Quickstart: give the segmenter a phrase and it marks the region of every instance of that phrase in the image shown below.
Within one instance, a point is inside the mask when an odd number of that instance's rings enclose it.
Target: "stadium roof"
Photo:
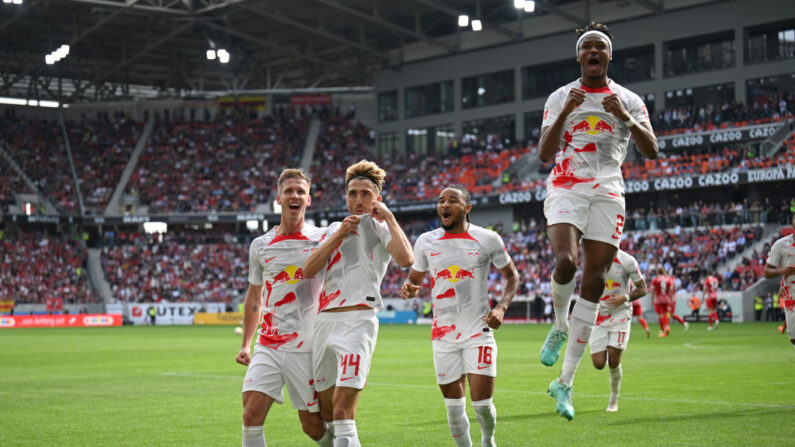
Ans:
[[[374,71],[427,58],[438,57],[493,45],[499,45],[558,32],[587,23],[592,17],[616,21],[712,1],[702,0],[538,0],[533,14],[514,8],[514,0],[196,0],[4,0],[0,7],[0,32],[3,56],[0,71],[0,96],[39,99],[60,99],[69,102],[148,97],[200,96],[209,91],[308,89],[331,87],[373,86]],[[481,33],[457,26],[460,13],[483,20]],[[45,64],[45,56],[65,44],[69,45],[69,55],[53,65]],[[231,59],[226,65],[205,56],[208,50],[227,50]]]

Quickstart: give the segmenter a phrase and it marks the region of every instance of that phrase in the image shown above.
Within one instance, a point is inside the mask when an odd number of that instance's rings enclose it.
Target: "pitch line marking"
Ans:
[[[710,401],[679,399],[634,396],[622,394],[620,399],[625,399],[652,402],[663,402],[687,404],[699,404],[716,405],[741,406],[767,408],[772,408],[795,409],[795,405],[768,404],[764,403],[744,402]],[[160,375],[175,377],[211,378],[243,380],[243,376],[233,375],[198,374],[193,373],[164,372]],[[393,383],[368,382],[367,385],[374,386],[407,388],[426,389],[432,389],[437,390],[439,386]],[[495,392],[516,394],[547,395],[545,391],[503,389],[495,389]],[[587,398],[604,398],[606,395],[596,394],[577,393],[578,395]]]

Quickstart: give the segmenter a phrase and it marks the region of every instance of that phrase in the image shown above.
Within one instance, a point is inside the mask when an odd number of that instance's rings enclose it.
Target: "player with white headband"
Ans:
[[[544,163],[555,159],[556,164],[547,181],[547,196],[543,207],[555,256],[555,267],[551,279],[555,322],[542,348],[540,361],[550,367],[557,361],[563,344],[571,333],[572,342],[568,344],[560,376],[550,384],[548,391],[556,401],[556,409],[564,418],[573,419],[572,385],[575,371],[587,345],[597,318],[599,300],[605,287],[605,277],[616,256],[623,228],[625,211],[624,186],[621,170],[631,135],[642,156],[652,159],[657,156],[658,148],[646,108],[639,96],[608,78],[607,71],[612,55],[612,35],[605,25],[592,23],[580,30],[575,53],[583,76],[553,92],[546,102],[539,145],[539,157]],[[571,312],[571,329],[568,320],[568,311],[575,285],[580,239],[584,259],[580,296]]]

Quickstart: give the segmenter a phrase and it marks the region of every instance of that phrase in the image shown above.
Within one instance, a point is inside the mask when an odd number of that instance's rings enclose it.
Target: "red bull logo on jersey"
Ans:
[[[273,279],[272,284],[275,285],[281,282],[284,282],[288,284],[296,284],[299,280],[304,279],[302,268],[292,265],[290,265],[286,267],[285,266],[284,270],[276,274]]]
[[[622,286],[622,284],[611,279],[607,279],[605,283],[605,289],[610,290],[614,290]]]
[[[613,128],[616,123],[611,124],[604,120],[596,116],[591,115],[585,119],[573,125],[572,130],[572,134],[582,132],[592,135],[597,135],[603,133],[608,133],[612,135],[614,134]]]
[[[452,265],[447,268],[436,272],[434,279],[437,280],[441,279],[445,279],[451,282],[457,282],[464,278],[475,279],[474,275],[471,271],[462,268],[456,265]]]

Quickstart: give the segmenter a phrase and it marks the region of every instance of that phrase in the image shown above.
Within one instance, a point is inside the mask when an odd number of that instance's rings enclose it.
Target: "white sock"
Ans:
[[[572,311],[572,325],[571,332],[567,346],[559,382],[568,385],[572,385],[575,372],[587,345],[598,315],[598,304],[590,302],[584,299],[578,299]]]
[[[333,447],[334,435],[334,428],[332,424],[326,423],[326,430],[324,434],[320,440],[316,441],[317,444],[322,447]]]
[[[242,447],[266,447],[266,444],[264,434],[264,426],[242,426]]]
[[[333,447],[359,447],[359,443],[355,420],[333,420],[334,428],[334,440]]]
[[[611,396],[611,400],[616,400],[618,397],[622,378],[623,374],[622,371],[622,367],[620,364],[614,369],[610,368],[610,376]]]
[[[566,284],[560,284],[555,281],[554,276],[551,280],[551,287],[555,319],[554,326],[556,330],[562,331],[568,333],[569,329],[568,316],[572,295],[576,285],[576,281],[573,277],[570,282]]]
[[[466,405],[466,399],[462,397],[459,399],[444,399],[447,410],[447,415],[449,428],[457,447],[471,447],[472,443],[469,433],[470,424],[465,411]]]
[[[494,438],[497,414],[496,409],[492,401],[492,398],[472,402],[476,416],[481,428],[482,438],[482,447],[495,447],[496,445]]]

